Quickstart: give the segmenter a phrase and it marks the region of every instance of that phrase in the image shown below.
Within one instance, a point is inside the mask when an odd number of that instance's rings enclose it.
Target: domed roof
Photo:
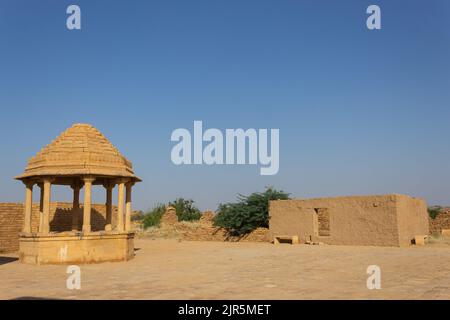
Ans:
[[[40,176],[71,176],[88,175],[120,177],[126,177],[133,178],[134,182],[141,180],[133,174],[132,163],[121,154],[108,140],[99,130],[88,124],[74,124],[43,149],[34,157],[30,159],[23,175],[16,177],[18,180]]]

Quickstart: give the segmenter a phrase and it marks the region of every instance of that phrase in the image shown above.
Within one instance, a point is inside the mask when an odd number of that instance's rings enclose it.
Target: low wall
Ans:
[[[446,211],[439,213],[435,218],[435,219],[430,218],[430,233],[439,233],[444,229],[450,229],[450,210],[446,210]]]
[[[23,205],[18,203],[0,203],[0,253],[13,252],[19,250],[19,240],[18,236],[19,232],[21,232],[23,224]]]
[[[19,234],[22,230],[24,221],[23,204],[19,203],[0,203],[0,253],[16,252],[19,248]],[[63,231],[70,231],[72,227],[72,203],[58,202],[52,202],[50,208],[50,231],[62,232]],[[106,222],[106,206],[101,204],[92,204],[92,210],[91,221],[92,231],[103,230]],[[37,232],[39,223],[39,204],[34,202],[32,210],[32,232]],[[79,215],[79,229],[81,229],[82,223],[82,205]],[[113,224],[115,223],[117,207],[113,206]]]

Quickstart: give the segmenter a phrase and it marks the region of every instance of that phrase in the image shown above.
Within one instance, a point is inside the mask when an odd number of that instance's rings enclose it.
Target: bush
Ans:
[[[284,200],[289,199],[289,194],[282,191],[279,191],[269,186],[264,193],[253,193],[248,196],[238,195],[238,202],[234,203],[219,204],[218,212],[214,219],[214,225],[216,226],[225,228],[232,235],[240,235],[251,232],[253,230],[259,227],[268,227],[269,221],[269,200]]]
[[[173,206],[176,210],[177,218],[178,216],[178,221],[192,221],[199,220],[201,216],[201,212],[198,208],[194,206],[194,201],[190,199],[186,200],[182,198],[177,198],[174,202],[170,202],[168,206]]]
[[[432,207],[428,207],[428,212],[429,216],[433,219],[435,219],[437,215],[443,211],[443,208],[440,206],[430,206]]]
[[[160,221],[163,214],[165,213],[166,207],[164,204],[157,204],[154,208],[145,214],[143,218],[143,223],[144,229],[146,229],[150,227],[157,227],[160,225]]]

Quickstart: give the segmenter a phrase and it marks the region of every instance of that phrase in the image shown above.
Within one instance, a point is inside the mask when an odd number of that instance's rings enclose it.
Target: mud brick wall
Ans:
[[[393,195],[337,197],[301,200],[279,200],[270,202],[270,236],[279,235],[298,235],[302,243],[311,240],[336,245],[400,246],[410,245],[415,235],[424,235],[429,234],[429,226],[427,209],[425,201],[404,195],[392,194]]]
[[[19,246],[19,234],[22,230],[24,221],[23,204],[19,203],[0,203],[0,253],[14,252],[18,250]],[[52,202],[50,208],[50,231],[59,232],[72,230],[72,203]],[[92,204],[91,225],[93,231],[103,230],[106,222],[106,209],[105,205],[97,204]],[[34,202],[32,212],[32,232],[38,232],[40,205]],[[113,206],[113,213],[112,220],[114,225],[117,215],[117,207]],[[82,215],[83,205],[79,213],[79,230],[81,230],[82,222]]]

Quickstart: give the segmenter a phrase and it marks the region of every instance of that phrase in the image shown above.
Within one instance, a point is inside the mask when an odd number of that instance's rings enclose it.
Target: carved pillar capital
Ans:
[[[73,190],[80,190],[83,186],[83,182],[80,180],[74,180],[70,186]]]
[[[87,183],[91,183],[92,184],[96,179],[96,177],[92,176],[84,176],[82,179],[85,184]]]
[[[116,184],[116,182],[112,180],[109,180],[103,183],[103,187],[108,190],[110,190],[114,189],[114,188]]]
[[[23,184],[27,187],[25,188],[33,188],[33,187],[37,182],[34,180],[22,180]]]

